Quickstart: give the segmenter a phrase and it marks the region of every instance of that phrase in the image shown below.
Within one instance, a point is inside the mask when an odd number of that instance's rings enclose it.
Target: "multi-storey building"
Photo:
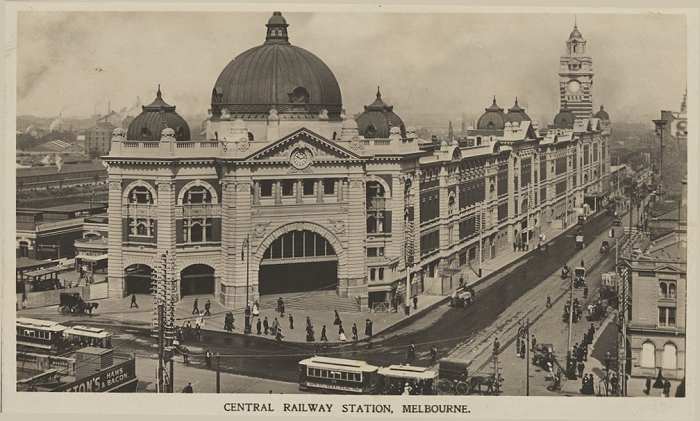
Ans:
[[[355,299],[361,308],[388,302],[415,292],[443,294],[457,287],[457,271],[478,273],[478,263],[496,258],[515,243],[534,243],[545,225],[560,224],[577,208],[597,209],[609,170],[607,149],[608,117],[577,119],[564,103],[551,128],[539,129],[517,103],[506,113],[494,101],[465,138],[422,141],[377,91],[376,98],[354,119],[343,111],[340,87],[330,68],[311,52],[290,44],[287,23],[278,11],[268,21],[265,43],[240,54],[226,66],[214,84],[205,141],[191,141],[189,127],[158,90],[157,98],[125,130],[114,130],[109,157],[109,293],[118,295],[147,290],[148,276],[164,252],[174,255],[180,294],[209,293],[226,306],[240,308],[259,296],[291,291],[336,290],[338,295]]]

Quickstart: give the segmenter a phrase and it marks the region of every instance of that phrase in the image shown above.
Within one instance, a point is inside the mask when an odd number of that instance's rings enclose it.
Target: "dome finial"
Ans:
[[[158,84],[157,93],[157,98],[162,99],[162,94],[160,86],[160,84]]]
[[[493,95],[493,98],[492,105],[494,105],[495,107],[496,103],[496,97],[497,96]]]
[[[281,12],[275,11],[268,21],[266,25],[267,29],[267,34],[265,43],[284,43],[289,44],[288,37],[287,27],[289,26],[286,21]]]
[[[515,103],[513,104],[517,107],[519,106],[518,102],[518,98],[516,95],[515,99]]]
[[[379,99],[381,99],[381,96],[380,87],[378,84],[377,89],[376,98]]]

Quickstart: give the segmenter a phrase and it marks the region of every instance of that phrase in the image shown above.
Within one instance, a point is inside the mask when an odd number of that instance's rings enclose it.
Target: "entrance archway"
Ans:
[[[134,294],[150,294],[151,292],[152,273],[153,269],[149,266],[144,264],[134,264],[125,268],[125,290],[127,295]]]
[[[294,292],[304,292],[330,290],[338,289],[338,257],[334,248],[330,241],[320,234],[310,230],[300,229],[287,231],[272,241],[263,254],[258,274],[260,295],[274,294]]]
[[[215,269],[205,264],[193,264],[182,270],[180,274],[180,292],[181,296],[192,295],[215,294]]]

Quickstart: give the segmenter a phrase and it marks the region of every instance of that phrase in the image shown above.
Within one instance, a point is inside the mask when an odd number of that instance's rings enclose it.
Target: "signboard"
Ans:
[[[59,392],[108,392],[116,389],[131,382],[136,381],[135,368],[135,359],[131,358],[123,363],[110,367],[98,373],[83,378],[76,381],[53,390]]]

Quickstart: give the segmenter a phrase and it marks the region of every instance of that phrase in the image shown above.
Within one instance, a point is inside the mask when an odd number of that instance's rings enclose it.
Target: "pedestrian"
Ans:
[[[307,325],[306,330],[306,341],[309,342],[313,342],[315,341],[313,329],[311,325]]]
[[[416,354],[415,344],[410,344],[408,348],[407,355],[407,359],[409,363],[413,362],[415,360]]]
[[[201,326],[198,322],[195,327],[195,336],[197,340],[197,341],[201,341]]]
[[[130,308],[132,308],[136,307],[137,309],[139,308],[137,303],[136,301],[136,297],[135,292],[133,295],[132,293],[131,299]],[[23,303],[23,308],[25,308],[24,305],[24,300]]]
[[[267,335],[269,334],[269,323],[266,315],[264,318],[263,324],[264,330],[264,334]]]
[[[211,303],[209,298],[205,304],[205,309],[204,316],[211,316],[210,309],[211,307]]]
[[[198,306],[198,298],[195,298],[194,303],[193,301],[193,306],[192,315],[199,315],[199,311],[200,313]]]
[[[321,334],[320,340],[323,342],[327,342],[328,340],[326,332],[326,325],[323,325],[322,329]]]
[[[334,320],[333,324],[336,325],[341,325],[342,323],[341,319],[340,318],[339,314],[337,310],[334,310]]]
[[[344,342],[347,341],[347,340],[344,329],[343,329],[341,325],[339,332],[339,340],[340,342]]]
[[[669,380],[667,379],[665,379],[663,389],[663,393],[665,397],[669,397],[670,395],[671,384]]]
[[[430,348],[431,361],[433,364],[437,362],[438,356],[438,349],[434,346]]]
[[[182,353],[183,359],[184,364],[187,365],[189,364],[189,349],[183,345],[183,346],[180,347],[180,352]]]
[[[290,330],[293,330],[294,328],[294,321],[293,317],[291,313],[289,313],[288,318],[289,322],[289,326]]]
[[[340,334],[341,331],[344,331],[344,326],[343,328],[342,321],[338,326],[338,333]]]
[[[182,393],[193,393],[193,388],[190,382],[188,382],[186,386],[183,388]]]
[[[257,300],[253,303],[252,312],[252,316],[254,317],[258,317],[260,313],[259,312],[259,304]]]
[[[517,243],[515,242],[513,242],[513,251],[516,252],[517,250]]]
[[[618,394],[618,378],[615,372],[614,371],[611,375],[610,381],[611,387],[611,392],[613,396],[617,396]]]
[[[233,331],[235,328],[235,318],[232,312],[229,312],[230,316],[230,331]]]
[[[281,342],[284,336],[282,332],[281,327],[278,327],[275,333],[275,338],[277,342]]]
[[[212,364],[212,355],[208,348],[205,351],[205,358],[206,366],[209,368],[211,368]]]
[[[526,351],[527,343],[526,339],[525,339],[521,341],[520,357],[524,359],[526,355]]]
[[[650,394],[651,384],[651,377],[647,377],[645,381],[645,385],[644,394],[648,395]]]
[[[546,308],[548,308],[548,309],[552,307],[551,297],[549,296],[547,296],[546,303]]]
[[[520,335],[517,335],[516,337],[515,348],[516,354],[519,358],[520,357],[521,345],[521,340],[522,340]]]
[[[358,330],[356,324],[357,323],[353,323],[351,330],[352,332],[353,341],[357,342],[356,341],[358,340]]]
[[[608,351],[606,351],[604,361],[605,370],[608,371],[610,368],[610,363],[612,358],[610,352]]]
[[[367,325],[366,330],[367,328],[368,332],[367,336],[371,339],[373,336],[373,321],[369,319],[367,319]]]
[[[582,267],[585,267],[584,260],[583,258],[580,263],[581,268]]]
[[[283,302],[280,308],[280,317],[284,317],[285,311],[285,306]]]
[[[578,362],[577,367],[578,373],[578,377],[582,377],[585,368],[585,364],[582,362]]]
[[[260,335],[261,333],[262,323],[260,319],[261,318],[258,318],[256,323],[257,335]]]
[[[413,306],[414,310],[417,309],[418,299],[417,295],[418,294],[414,295],[412,299],[413,301]]]
[[[310,318],[308,315],[306,318],[306,324],[307,328],[310,327],[312,327],[312,323]]]
[[[273,336],[277,334],[277,330],[280,329],[280,325],[277,317],[276,316],[272,324],[272,331],[271,333]]]
[[[531,337],[531,351],[535,352],[537,342],[536,338],[534,334],[532,334]]]
[[[497,336],[494,340],[493,347],[493,354],[496,355],[500,352],[500,341],[499,343]]]

